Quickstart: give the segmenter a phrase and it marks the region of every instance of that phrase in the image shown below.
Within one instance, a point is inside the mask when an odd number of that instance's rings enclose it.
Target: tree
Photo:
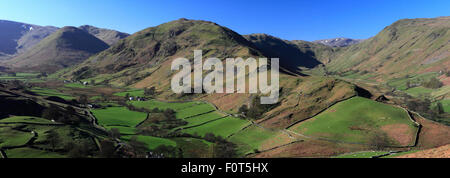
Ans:
[[[75,115],[76,114],[76,110],[71,106],[69,104],[66,108],[66,113],[70,115]]]
[[[438,102],[436,108],[438,114],[444,114],[445,110],[444,112],[444,108],[441,102]]]
[[[407,81],[406,84],[406,89],[407,89],[411,88],[411,84],[410,81]]]
[[[129,100],[130,96],[129,92],[128,94],[127,92],[125,95],[125,100]]]
[[[146,153],[148,149],[146,144],[140,141],[138,141],[137,136],[133,136],[128,143],[129,145],[133,150],[134,155],[139,158],[140,157],[145,157]]]
[[[70,158],[87,158],[89,155],[89,145],[87,142],[83,141],[79,144],[77,144],[72,141],[67,144],[66,143],[65,149],[68,150],[68,154]]]
[[[145,88],[144,91],[144,95],[147,96],[151,97],[155,95],[156,93],[156,88],[155,87],[151,87],[149,88]]]
[[[439,88],[443,86],[443,84],[439,79],[435,78],[431,78],[428,82],[423,83],[423,86],[427,88],[435,89]]]
[[[54,150],[56,149],[57,145],[59,145],[60,144],[62,139],[61,138],[59,134],[54,130],[50,130],[47,132],[47,136],[49,144],[52,148]]]
[[[85,95],[83,94],[79,96],[78,101],[79,103],[83,104],[87,104],[88,102],[88,97]]]
[[[174,110],[170,109],[166,109],[163,114],[164,114],[165,117],[169,120],[175,120],[176,118],[176,114],[175,116],[176,112]]]
[[[58,121],[61,117],[61,113],[60,113],[58,108],[57,106],[52,104],[49,108],[45,109],[42,114],[42,118],[46,118],[45,119]]]
[[[115,145],[113,141],[105,139],[100,142],[101,149],[100,153],[100,157],[105,158],[116,158],[118,156],[115,149]]]
[[[110,131],[110,136],[115,139],[117,139],[121,137],[121,135],[119,129],[115,128],[112,128]]]
[[[240,114],[247,115],[248,110],[249,110],[247,105],[243,105],[239,108],[238,113]]]

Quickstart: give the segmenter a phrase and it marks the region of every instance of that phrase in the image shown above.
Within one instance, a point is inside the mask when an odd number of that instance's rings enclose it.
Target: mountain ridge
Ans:
[[[78,28],[68,26],[60,29],[40,42],[29,50],[12,59],[5,62],[7,67],[23,70],[41,72],[55,72],[60,69],[68,67],[77,64],[92,55],[108,48],[109,46],[101,40]]]

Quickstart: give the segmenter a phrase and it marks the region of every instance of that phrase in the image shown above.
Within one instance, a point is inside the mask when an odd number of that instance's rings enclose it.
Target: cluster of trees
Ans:
[[[248,118],[255,119],[257,119],[261,117],[264,113],[268,111],[276,105],[273,105],[261,104],[259,95],[252,100],[250,107],[249,107],[246,105],[241,106],[238,111],[238,113]]]
[[[163,110],[156,108],[154,108],[154,109],[148,112],[148,117],[146,121],[145,122],[144,126],[140,126],[139,129],[141,134],[162,137],[167,136],[167,134],[169,134],[171,129],[179,127],[188,124],[188,122],[184,120],[176,118],[176,112],[172,109],[167,109]]]
[[[214,155],[212,155],[216,158],[233,158],[237,156],[236,149],[236,145],[233,143],[228,141],[220,136],[216,136],[212,133],[207,133],[206,135],[205,133],[204,139],[209,142],[215,143],[214,148],[213,146]]]
[[[81,123],[81,119],[78,117],[76,112],[74,108],[70,106],[68,106],[64,109],[62,109],[57,106],[53,104],[51,104],[50,107],[43,110],[42,115],[41,117],[49,120],[53,120],[59,122],[71,125],[78,125]]]
[[[155,87],[152,87],[148,88],[144,88],[144,95],[148,97],[152,97],[156,95],[157,93],[156,94],[156,89]]]
[[[443,84],[439,79],[435,78],[432,78],[428,81],[423,83],[422,85],[427,88],[435,89],[440,88],[444,85]]]
[[[42,72],[35,77],[37,78],[44,78],[48,76],[49,75],[45,72]]]
[[[95,146],[91,143],[89,139],[81,139],[68,141],[64,140],[56,130],[50,130],[46,132],[47,136],[45,137],[47,138],[46,142],[50,147],[53,151],[62,151],[66,152],[69,157],[74,158],[85,158],[98,154],[102,155],[101,154],[101,152],[97,153]]]

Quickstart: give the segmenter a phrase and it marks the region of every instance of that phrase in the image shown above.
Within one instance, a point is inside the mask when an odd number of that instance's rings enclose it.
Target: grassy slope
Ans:
[[[139,112],[131,111],[124,107],[108,107],[110,108],[92,110],[93,114],[95,115],[98,120],[99,124],[107,126],[117,126],[121,125],[130,127],[134,127],[138,124],[146,119],[146,114],[144,113]]]
[[[49,120],[41,118],[34,117],[30,116],[14,116],[12,117],[11,117],[3,119],[0,120],[0,123],[13,123],[17,122],[24,123],[30,123],[47,124],[55,124]]]
[[[13,128],[7,127],[0,127],[0,148],[2,147],[21,146],[27,143],[33,136],[34,135],[29,132],[24,132],[12,129]]]
[[[67,156],[52,152],[49,152],[31,148],[18,148],[14,149],[11,149],[6,151],[6,154],[8,158],[66,158]]]
[[[237,118],[232,117],[230,116],[204,125],[188,129],[181,131],[186,133],[193,134],[197,134],[201,136],[203,136],[207,133],[212,133],[217,136],[221,136],[221,137],[225,138],[234,133],[235,133],[249,124],[249,122],[245,120]]]
[[[383,126],[399,124],[408,126],[408,130],[404,131],[408,134],[415,134],[417,129],[409,119],[407,113],[401,109],[363,98],[356,97],[349,100],[339,103],[312,119],[301,123],[291,128],[291,130],[311,136],[323,137],[329,139],[350,142],[365,143],[369,143],[373,136],[381,131]]]
[[[152,150],[158,147],[159,146],[163,145],[176,147],[177,145],[177,143],[176,142],[169,139],[156,137],[139,135],[137,136],[137,140],[142,142],[146,144],[148,148],[148,149]],[[120,138],[126,141],[129,141],[131,138],[131,136],[124,136]]]

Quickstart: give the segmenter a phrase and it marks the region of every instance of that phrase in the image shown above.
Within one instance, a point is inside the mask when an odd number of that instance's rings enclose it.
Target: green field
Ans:
[[[119,132],[123,135],[133,135],[137,134],[138,131],[137,128],[129,126],[105,126],[103,127],[107,129],[108,130],[110,130],[114,128],[119,130]]]
[[[296,125],[291,128],[291,130],[305,135],[325,138],[340,141],[363,143],[368,143],[374,135],[378,135],[381,131],[381,127],[396,124],[407,124],[408,134],[416,133],[417,128],[415,127],[414,123],[410,121],[407,113],[402,109],[360,97],[355,97],[346,101],[338,103],[317,116],[309,120]]]
[[[275,131],[266,130],[256,126],[251,126],[246,129],[239,132],[232,136],[229,140],[234,143],[237,144],[238,148],[238,154],[242,155],[253,152],[253,150],[261,150],[261,147],[262,143],[277,136],[279,133]]]
[[[3,119],[0,120],[0,123],[18,123],[16,122],[23,123],[29,123],[34,124],[32,123],[43,124],[55,124],[51,121],[46,119],[29,116],[15,116],[11,117]]]
[[[34,135],[30,132],[24,132],[12,129],[13,128],[7,127],[0,127],[0,148],[4,147],[19,146],[25,145],[33,136]]]
[[[152,109],[156,108],[164,110],[167,109],[172,109],[176,111],[177,111],[197,105],[204,104],[200,102],[193,102],[173,103],[165,102],[154,100],[149,100],[147,101],[131,101],[130,103],[136,107],[139,108],[143,108]]]
[[[128,96],[139,97],[144,97],[144,90],[142,89],[139,89],[135,90],[131,90],[123,92],[116,93],[113,95],[118,96],[120,96],[125,97],[127,93],[128,94],[130,95]]]
[[[69,83],[64,85],[65,87],[74,88],[88,88],[89,86],[84,85],[80,83]]]
[[[444,109],[445,112],[450,113],[450,99],[445,99],[447,100],[443,100],[439,101],[442,105]],[[435,107],[435,104],[434,105]]]
[[[13,80],[28,81],[32,82],[37,81],[42,81],[39,79],[35,77],[40,74],[36,73],[16,73],[16,75],[14,76],[10,76],[6,74],[0,74],[0,80]]]
[[[205,113],[207,114],[200,115],[186,119],[184,120],[188,122],[188,124],[181,127],[185,128],[183,127],[189,127],[201,124],[222,118],[224,116],[217,112],[211,112],[209,113]]]
[[[425,94],[430,94],[436,90],[422,87],[414,87],[416,88],[412,88],[405,90],[405,92],[414,97],[418,97]]]
[[[74,97],[63,93],[53,89],[47,89],[35,87],[36,88],[32,88],[31,91],[42,96],[56,96],[62,98],[66,100],[71,100],[76,98]]]
[[[31,148],[24,147],[26,148],[18,148],[14,149],[6,150],[6,154],[8,158],[66,158],[67,156],[52,152],[45,151]]]
[[[177,143],[177,147],[181,149],[183,152],[183,158],[211,158],[212,156],[212,149],[213,143],[201,139],[193,138],[179,137],[177,138],[172,138],[171,140],[175,141]]]
[[[407,86],[406,85],[408,81],[412,84],[421,84],[421,83],[429,80],[434,77],[438,77],[439,75],[439,74],[435,72],[430,72],[432,73],[428,73],[420,74],[408,77],[399,78],[390,80],[387,84],[390,86],[402,91],[407,90]]]
[[[144,113],[133,111],[128,110],[126,107],[108,107],[110,108],[102,109],[98,109],[92,110],[92,112],[98,120],[99,124],[105,126],[123,126],[134,127],[146,119],[147,115],[148,114]]]
[[[239,118],[231,117],[227,117],[222,119],[196,127],[190,128],[191,129],[186,129],[181,132],[183,132],[191,134],[198,134],[199,136],[203,136],[207,133],[212,133],[217,136],[221,136],[221,137],[225,138],[234,133],[235,133],[246,126],[250,124],[248,121]]]
[[[360,152],[356,153],[344,154],[338,156],[332,157],[335,158],[371,158],[375,156],[383,155],[388,153],[390,152],[376,151],[369,151],[367,152]]]
[[[140,141],[146,144],[148,148],[148,149],[152,150],[158,147],[159,146],[163,145],[176,147],[177,145],[177,143],[176,142],[169,139],[156,137],[139,135],[137,136],[136,136],[138,141]],[[127,141],[129,141],[130,140],[132,136],[124,136],[120,138]]]
[[[201,102],[193,102],[177,103],[163,102],[155,100],[150,100],[148,101],[131,101],[130,103],[134,106],[138,108],[142,108],[151,109],[149,110],[156,108],[164,110],[167,109],[172,109],[176,111],[176,117],[180,119],[182,119],[214,111],[215,109],[214,107],[209,104]]]

